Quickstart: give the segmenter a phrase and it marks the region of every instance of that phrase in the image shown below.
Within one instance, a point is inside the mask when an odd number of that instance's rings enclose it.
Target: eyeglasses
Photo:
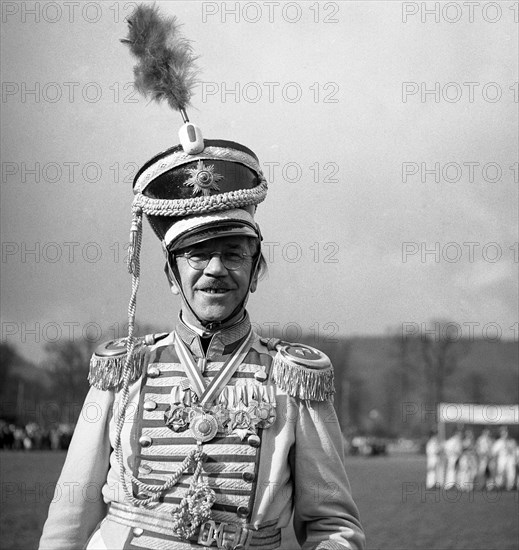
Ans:
[[[175,257],[184,257],[192,268],[196,270],[204,270],[208,265],[213,256],[219,256],[222,263],[227,270],[231,271],[235,271],[241,268],[245,262],[252,258],[254,256],[240,252],[227,252],[219,253],[221,252],[207,253],[203,252],[191,253],[175,254]]]

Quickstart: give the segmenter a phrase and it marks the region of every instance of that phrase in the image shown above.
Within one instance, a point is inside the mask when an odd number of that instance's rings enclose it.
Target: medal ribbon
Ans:
[[[186,345],[176,333],[174,339],[175,347],[181,363],[185,370],[193,389],[198,396],[202,406],[213,401],[216,397],[226,385],[247,355],[248,348],[253,338],[253,333],[251,328],[243,342],[239,347],[227,360],[222,367],[219,372],[206,387],[205,381],[196,365],[192,356]]]

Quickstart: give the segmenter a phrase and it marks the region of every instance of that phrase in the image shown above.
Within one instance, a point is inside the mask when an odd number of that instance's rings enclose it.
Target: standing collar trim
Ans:
[[[207,336],[211,338],[206,354],[203,351],[200,334],[182,320],[181,314],[179,314],[179,318],[175,329],[177,334],[190,349],[190,350],[197,359],[205,357],[210,360],[218,356],[226,355],[232,352],[241,342],[245,338],[249,331],[251,326],[249,315],[246,311],[241,320],[229,327],[227,327],[211,335]]]

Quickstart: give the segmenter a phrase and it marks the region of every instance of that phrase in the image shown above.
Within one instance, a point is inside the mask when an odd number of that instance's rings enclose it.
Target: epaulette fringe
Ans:
[[[102,390],[115,389],[122,383],[123,377],[123,371],[127,355],[125,354],[114,357],[101,357],[94,354],[90,361],[90,368],[88,380],[91,385]],[[145,360],[145,354],[139,349],[135,349],[131,363],[131,368],[130,381],[136,380],[142,373]]]
[[[274,360],[274,367],[273,378],[278,387],[290,395],[301,399],[308,400],[324,401],[332,397],[335,391],[334,386],[334,372],[332,366],[322,369],[312,369],[286,361],[278,352]]]

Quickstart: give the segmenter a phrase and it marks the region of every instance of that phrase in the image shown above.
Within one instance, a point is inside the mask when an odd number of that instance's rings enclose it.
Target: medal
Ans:
[[[182,405],[169,405],[164,414],[164,421],[167,427],[173,431],[177,433],[187,430],[189,426],[190,408],[186,407]]]
[[[268,428],[273,425],[276,419],[276,409],[271,404],[262,402],[253,407],[253,412],[256,422],[257,427],[264,429]]]
[[[193,416],[190,423],[190,428],[196,440],[204,443],[213,439],[218,434],[218,423],[216,419],[212,414],[205,412],[200,413],[196,412]]]
[[[165,412],[165,424],[175,432],[183,432],[189,428],[197,442],[204,443],[213,440],[219,432],[229,435],[238,435],[242,440],[249,435],[257,437],[257,431],[271,426],[276,418],[275,397],[270,395],[270,390],[261,386],[250,386],[238,385],[227,388],[227,384],[245,357],[252,337],[252,331],[239,347],[224,364],[218,374],[208,383],[203,377],[200,362],[196,363],[183,341],[175,334],[175,348],[187,376],[180,384],[171,390],[171,404]],[[260,366],[254,376],[257,382],[265,381],[268,377],[264,366]],[[220,404],[213,403],[219,396]]]

